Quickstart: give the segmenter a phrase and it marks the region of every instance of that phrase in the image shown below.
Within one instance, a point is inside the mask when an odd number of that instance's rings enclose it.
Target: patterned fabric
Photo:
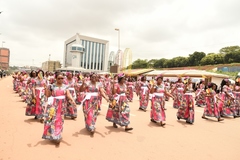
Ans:
[[[126,85],[119,86],[121,85],[118,84],[114,87],[116,87],[117,94],[114,96],[114,100],[113,101],[109,106],[106,117],[107,120],[111,122],[115,123],[121,126],[128,126],[130,123],[129,119],[130,109],[128,103],[127,97],[124,93],[128,90],[127,89]]]
[[[217,105],[216,94],[216,92],[215,91],[211,89],[207,89],[206,104],[206,106],[205,106],[203,115],[205,116],[212,117],[220,118],[220,112]]]
[[[57,85],[55,84],[54,84],[50,86],[50,88],[52,92],[52,97],[49,97],[49,101],[52,100],[52,101],[48,103],[47,110],[46,114],[44,114],[45,116],[44,126],[44,130],[42,138],[44,139],[55,140],[59,140],[62,138],[61,134],[63,130],[64,118],[64,114],[67,106],[66,97],[66,93],[67,87],[66,85],[62,85],[62,87],[55,86]]]
[[[200,86],[198,90],[197,88],[196,95],[195,101],[196,99],[196,105],[201,107],[206,105],[206,102],[204,94],[205,92],[204,93],[205,85],[204,84],[200,84]]]
[[[184,92],[183,94],[184,88],[184,84],[182,83],[178,83],[177,82],[176,87],[174,94],[175,92],[174,96],[175,94],[174,98],[175,96],[173,103],[173,108],[174,108],[178,109],[180,105],[181,107],[183,99]]]
[[[169,82],[165,82],[165,87],[167,92],[171,91],[170,90],[170,83]],[[167,94],[165,97],[166,102],[167,101],[169,100],[169,96]]]
[[[191,91],[192,93],[191,83],[188,87],[187,85],[186,92],[183,96],[182,104],[181,105],[178,109],[177,116],[178,119],[183,119],[187,121],[185,122],[192,123],[194,122],[194,104],[193,97]]]
[[[46,85],[46,83],[45,79],[40,80],[40,79],[36,78],[38,79],[34,79],[33,83],[32,86],[33,84],[33,89],[35,89],[35,93],[36,97],[35,102],[35,116],[38,118],[42,118],[43,116],[43,114],[45,107],[47,99],[47,98],[44,93],[45,91],[45,90],[41,88],[45,86],[43,85]]]
[[[131,101],[133,100],[133,89],[134,87],[133,82],[127,82],[127,91],[128,89],[127,98],[130,102]]]
[[[148,106],[149,99],[149,95],[148,82],[141,82],[140,85],[140,108],[144,110],[146,110]]]
[[[221,100],[222,98],[223,102],[220,102],[219,105],[220,112],[221,116],[235,116],[236,111],[235,108],[235,103],[233,99],[230,97],[233,97],[234,96],[231,88],[226,85],[223,86],[223,91],[221,95]],[[229,96],[225,93],[227,93],[231,96]]]
[[[151,119],[152,119],[157,122],[161,122],[166,120],[166,116],[165,114],[164,107],[165,95],[164,97],[165,88],[164,84],[160,84],[162,85],[156,86],[154,87],[155,91],[154,95],[153,93],[152,102],[150,115]]]
[[[235,115],[240,116],[240,92],[234,92],[235,100]]]
[[[111,87],[111,79],[109,78],[105,78],[104,83],[104,88],[106,92],[107,97],[108,96],[111,96],[112,93],[111,90],[112,92]]]
[[[73,118],[76,118],[77,116],[77,110],[76,106],[69,102],[69,100],[67,97],[67,106],[66,110],[65,115],[66,116]],[[72,79],[70,82],[67,78],[66,80],[65,78],[64,83],[67,87],[68,86],[69,91],[74,100],[76,100],[77,96],[76,97],[75,85],[76,87],[75,80],[76,79]]]
[[[28,116],[35,116],[36,109],[35,104],[35,99],[33,99],[33,93],[32,91],[33,87],[33,83],[35,83],[35,79],[33,78],[32,77],[29,81],[31,82],[28,84],[27,90],[27,94],[26,101],[27,105],[25,115]]]
[[[83,111],[85,119],[85,126],[87,130],[91,131],[95,130],[95,126],[97,118],[98,112],[98,108],[100,104],[99,97],[94,95],[91,95],[89,99],[86,99],[83,103]],[[96,82],[96,86],[90,82],[88,82],[87,85],[87,91],[86,95],[87,97],[87,93],[95,93],[99,94],[100,90],[103,86],[102,87],[102,83],[98,82]]]

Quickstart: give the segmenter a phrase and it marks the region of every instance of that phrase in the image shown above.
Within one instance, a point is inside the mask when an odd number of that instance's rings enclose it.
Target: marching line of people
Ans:
[[[32,116],[44,124],[43,139],[55,140],[59,144],[62,137],[61,134],[63,130],[64,118],[69,117],[73,120],[77,118],[79,109],[82,108],[84,115],[85,128],[91,133],[94,134],[98,115],[101,110],[102,97],[109,103],[105,119],[112,123],[114,128],[125,127],[125,131],[130,131],[134,128],[129,127],[130,121],[130,104],[133,100],[134,92],[139,96],[139,110],[146,112],[148,108],[148,104],[150,101],[150,121],[164,127],[166,120],[166,112],[165,101],[168,101],[170,96],[173,100],[173,108],[177,109],[176,116],[178,120],[184,119],[189,124],[194,124],[194,92],[192,82],[190,77],[185,77],[184,82],[180,76],[176,83],[170,83],[168,78],[165,82],[162,75],[157,76],[149,82],[144,75],[136,81],[131,77],[126,77],[123,73],[111,77],[109,73],[103,77],[95,73],[85,74],[78,73],[74,75],[70,72],[65,73],[57,72],[53,73],[40,71],[31,71],[30,75],[26,71],[16,72],[13,76],[13,90],[20,95],[22,99],[27,105],[25,115]],[[240,78],[237,76],[235,85],[231,87],[229,79],[223,79],[221,86],[221,91],[217,91],[217,85],[213,83],[209,83],[206,88],[203,81],[201,81],[195,93],[195,97],[196,105],[201,106],[205,106],[202,118],[209,119],[206,117],[215,117],[218,121],[222,121],[224,116],[232,116],[235,118],[240,116]]]

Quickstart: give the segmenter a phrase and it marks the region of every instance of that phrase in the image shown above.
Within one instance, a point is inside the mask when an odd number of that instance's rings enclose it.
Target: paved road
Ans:
[[[103,105],[101,113],[98,118],[96,126],[96,132],[93,137],[85,130],[82,111],[79,112],[78,117],[75,121],[70,119],[65,120],[62,143],[58,146],[46,140],[41,139],[43,129],[43,125],[32,118],[25,116],[25,103],[20,102],[20,97],[12,91],[12,79],[9,77],[0,80],[0,115],[1,119],[0,124],[0,160],[41,160],[45,159],[60,160],[124,160],[157,160],[161,159],[174,160],[192,159],[197,160],[212,160],[239,159],[240,155],[239,149],[240,147],[240,118],[235,119],[231,118],[227,118],[222,122],[218,122],[214,119],[210,120],[201,119],[203,108],[196,108],[196,117],[194,125],[187,124],[183,121],[177,121],[176,116],[176,110],[171,107],[172,101],[167,102],[167,124],[164,128],[150,122],[150,111],[144,112],[138,110],[138,102],[136,98],[131,104],[131,125],[135,129],[131,132],[125,132],[123,128],[114,129],[112,124],[105,120],[105,116],[107,109],[106,103]]]

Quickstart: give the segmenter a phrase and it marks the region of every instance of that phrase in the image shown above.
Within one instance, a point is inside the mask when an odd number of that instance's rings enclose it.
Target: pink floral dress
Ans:
[[[77,110],[76,106],[71,103],[68,100],[67,105],[65,116],[73,118],[76,118],[77,116]],[[73,99],[76,100],[77,98],[76,92],[75,89],[75,79],[72,79],[70,82],[67,78],[66,80],[65,78],[64,83],[67,87],[68,85],[68,89]]]
[[[92,84],[90,80],[87,84],[86,95],[83,101],[82,100],[83,106],[83,111],[85,119],[85,125],[86,129],[90,131],[94,131],[98,113],[98,109],[100,105],[99,94],[100,94],[100,90],[103,86],[102,87],[102,83],[98,82],[96,82],[96,85]]]
[[[184,93],[182,102],[178,109],[177,116],[178,120],[182,119],[186,120],[186,122],[191,124],[194,123],[194,103],[192,94],[193,90],[192,88],[192,84],[188,84],[186,88],[186,92]]]
[[[220,113],[217,103],[216,95],[217,96],[215,91],[210,88],[206,90],[207,95],[206,98],[206,108],[205,106],[203,115],[205,116],[212,117],[220,118]]]
[[[55,140],[59,140],[62,138],[61,134],[63,130],[64,119],[64,115],[67,105],[66,97],[66,93],[68,86],[67,86],[63,84],[62,87],[59,87],[54,84],[50,86],[50,90],[52,94],[52,96],[48,98],[48,105],[46,113],[44,114],[45,118],[44,125],[44,130],[42,138],[44,139]]]
[[[141,109],[146,110],[148,106],[149,98],[149,92],[148,83],[147,81],[145,82],[140,82],[140,105],[139,109]]]
[[[153,120],[157,122],[162,122],[166,120],[166,117],[164,109],[165,93],[165,86],[163,82],[161,85],[155,85],[154,88],[155,92],[153,94],[152,99],[151,110],[150,114],[151,120]]]
[[[126,93],[127,89],[126,85],[122,85],[117,84],[115,87],[117,92],[114,96],[114,102],[116,102],[116,104],[110,104],[107,112],[106,119],[111,122],[115,123],[121,126],[128,126],[130,123],[129,119],[130,115],[130,109],[128,103],[127,97],[125,93]]]
[[[41,80],[37,78],[35,79],[34,80],[32,86],[33,84],[33,90],[35,90],[36,99],[35,102],[35,114],[36,118],[41,118],[43,117],[43,113],[46,105],[47,98],[46,98],[44,86],[47,85],[46,80],[44,79]]]

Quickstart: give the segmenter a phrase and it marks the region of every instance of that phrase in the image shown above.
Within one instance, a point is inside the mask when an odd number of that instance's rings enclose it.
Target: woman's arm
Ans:
[[[100,92],[103,98],[108,102],[109,102],[109,98],[106,96],[105,91],[101,86],[100,91]]]
[[[68,99],[69,99],[72,104],[76,105],[76,104],[73,98],[68,89],[66,91],[66,95]]]
[[[82,92],[86,90],[87,86],[84,79],[83,78],[82,85],[80,87],[80,92]]]

